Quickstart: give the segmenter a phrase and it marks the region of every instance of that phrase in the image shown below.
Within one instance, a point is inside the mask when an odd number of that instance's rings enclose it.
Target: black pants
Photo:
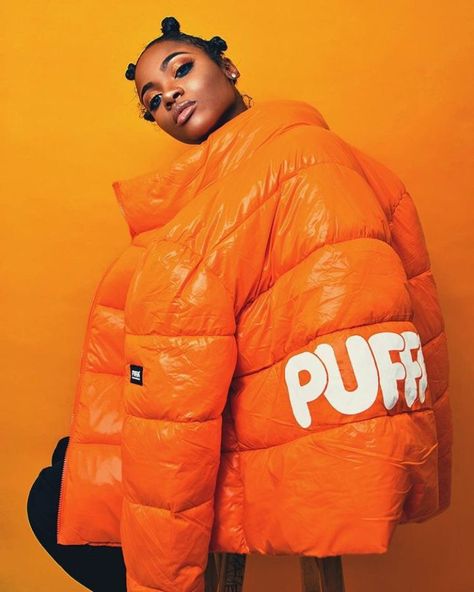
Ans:
[[[29,522],[37,539],[53,559],[74,579],[93,592],[126,592],[126,570],[121,547],[115,547],[84,545],[57,545],[57,517],[59,502],[59,492],[62,468],[69,437],[65,436],[59,440],[53,453],[51,461],[52,465],[42,469],[33,484],[28,496],[27,509]]]

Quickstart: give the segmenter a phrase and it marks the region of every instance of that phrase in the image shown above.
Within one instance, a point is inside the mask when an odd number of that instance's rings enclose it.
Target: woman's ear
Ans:
[[[235,82],[240,75],[240,74],[237,68],[229,58],[223,58],[224,61],[223,70],[225,74],[231,81]]]

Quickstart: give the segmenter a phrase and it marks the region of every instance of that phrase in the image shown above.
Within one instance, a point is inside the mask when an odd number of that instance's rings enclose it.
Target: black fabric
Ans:
[[[84,545],[57,545],[57,517],[59,502],[59,489],[64,458],[69,439],[67,435],[59,440],[52,455],[51,466],[42,469],[33,484],[29,493],[27,504],[28,519],[33,532],[40,543],[53,559],[75,580],[93,592],[126,592],[126,570],[121,547],[115,547]]]

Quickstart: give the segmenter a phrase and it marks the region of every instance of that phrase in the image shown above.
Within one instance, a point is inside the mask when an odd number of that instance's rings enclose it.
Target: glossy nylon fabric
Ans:
[[[295,100],[259,101],[212,133],[204,143],[187,148],[171,167],[112,183],[130,231],[131,243],[111,265],[97,288],[87,325],[61,490],[57,541],[62,544],[123,545],[129,591],[203,592],[208,551],[325,556],[354,553],[385,553],[397,524],[423,521],[445,510],[450,504],[452,428],[448,386],[448,353],[443,321],[422,229],[411,195],[395,173],[335,135],[313,105]],[[141,367],[141,382],[131,378],[131,366]]]

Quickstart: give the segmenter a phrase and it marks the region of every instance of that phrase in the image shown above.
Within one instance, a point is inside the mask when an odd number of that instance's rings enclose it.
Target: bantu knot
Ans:
[[[167,35],[180,33],[180,24],[175,17],[165,17],[161,23],[161,29],[164,35]]]
[[[223,39],[219,36],[215,36],[208,41],[211,46],[219,51],[224,51],[228,48],[227,44],[224,39]]]
[[[135,64],[131,63],[129,63],[127,69],[125,73],[125,77],[129,80],[134,80],[135,78]]]

